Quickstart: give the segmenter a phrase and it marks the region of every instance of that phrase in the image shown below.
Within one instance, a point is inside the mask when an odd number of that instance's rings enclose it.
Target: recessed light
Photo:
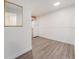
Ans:
[[[56,6],[59,6],[60,4],[60,2],[57,2],[52,5]]]

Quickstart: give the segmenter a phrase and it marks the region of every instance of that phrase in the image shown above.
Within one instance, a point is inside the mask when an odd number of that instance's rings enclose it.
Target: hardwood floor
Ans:
[[[26,53],[16,58],[17,59],[33,59],[32,51],[33,50],[29,51]]]
[[[74,46],[69,44],[64,43],[52,40],[40,37],[35,37],[37,38],[33,38],[32,45],[32,51],[29,52],[24,54],[25,55],[20,56],[17,58],[15,59],[75,59],[74,52]]]
[[[45,38],[39,37],[35,38],[33,38],[33,43],[32,41],[33,48],[32,46],[33,50],[32,51],[33,55],[33,59],[75,59],[74,52],[74,46],[69,44],[64,43],[52,40],[49,39],[49,40]]]

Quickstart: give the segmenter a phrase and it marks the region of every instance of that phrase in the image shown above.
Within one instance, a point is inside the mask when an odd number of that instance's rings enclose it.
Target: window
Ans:
[[[22,11],[22,7],[12,3],[8,2],[6,2],[5,7],[5,26],[22,26],[22,21],[23,21],[22,17],[23,17]]]

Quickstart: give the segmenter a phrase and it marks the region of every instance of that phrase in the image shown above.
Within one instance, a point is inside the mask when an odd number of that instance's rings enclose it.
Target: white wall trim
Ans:
[[[7,58],[4,59],[14,59],[19,56],[23,54],[28,52],[29,51],[33,49],[31,48],[27,50],[28,49],[26,49],[19,52],[14,55]]]

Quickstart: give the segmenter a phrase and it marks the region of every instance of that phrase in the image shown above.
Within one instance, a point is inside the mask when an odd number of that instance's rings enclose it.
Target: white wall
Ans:
[[[28,5],[30,0],[7,0],[9,1],[16,4],[23,6],[23,27],[5,27],[5,59],[13,59],[18,56],[32,49],[31,43],[33,42],[31,42],[32,38],[32,34],[31,30],[32,32],[31,21],[31,13],[29,5]]]
[[[75,15],[74,6],[68,6],[70,7],[63,8],[56,11],[48,14],[44,16],[40,17],[39,17],[38,21],[39,19],[39,36],[49,38],[50,39],[59,41],[68,43],[73,44],[74,44],[75,37],[74,39],[75,35],[74,30],[75,23],[74,25],[75,21]]]

